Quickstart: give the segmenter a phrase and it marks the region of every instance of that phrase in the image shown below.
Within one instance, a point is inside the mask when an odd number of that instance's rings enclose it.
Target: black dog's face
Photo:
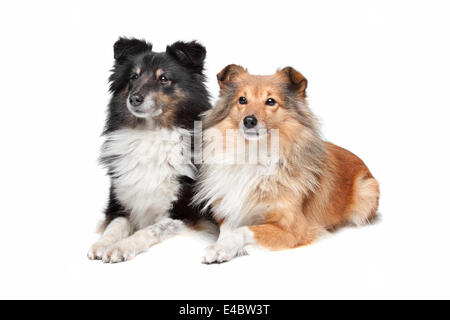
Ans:
[[[133,115],[139,118],[153,118],[161,115],[163,111],[168,112],[170,107],[182,101],[185,95],[183,89],[185,86],[183,83],[189,75],[181,69],[183,69],[164,54],[158,53],[150,53],[138,57],[134,63],[130,73],[127,91],[127,108]]]
[[[194,105],[192,110],[186,110],[186,102],[208,99],[204,86],[203,65],[206,52],[205,48],[196,42],[177,42],[167,47],[166,52],[159,53],[153,52],[151,44],[141,40],[120,38],[114,46],[115,65],[111,79],[111,90],[119,101],[119,106],[112,104],[112,108],[126,108],[129,113],[127,117],[131,116],[141,119],[153,119],[168,126],[174,122],[177,118],[182,117],[181,113],[192,112],[197,113]],[[116,114],[124,110],[115,110]]]

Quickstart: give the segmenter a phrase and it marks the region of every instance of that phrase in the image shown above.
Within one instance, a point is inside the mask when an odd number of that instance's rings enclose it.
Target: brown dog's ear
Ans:
[[[299,72],[293,68],[291,67],[284,67],[280,72],[284,74],[287,78],[288,79],[291,86],[300,96],[305,97],[306,97],[307,79]]]
[[[233,82],[237,75],[241,74],[242,72],[246,72],[246,70],[241,66],[233,64],[230,64],[217,74],[217,78],[220,88],[223,89],[228,85]]]

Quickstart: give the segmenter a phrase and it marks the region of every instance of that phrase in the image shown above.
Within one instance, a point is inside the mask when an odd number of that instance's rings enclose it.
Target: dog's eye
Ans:
[[[247,99],[245,97],[241,96],[239,99],[239,104],[247,104]]]
[[[168,83],[169,79],[164,75],[161,75],[159,78],[159,80],[161,84],[164,84]]]
[[[273,98],[270,98],[266,100],[265,104],[269,106],[273,106],[277,103],[276,102]]]
[[[133,81],[138,79],[139,77],[140,76],[136,73],[134,73],[130,76],[130,80]]]

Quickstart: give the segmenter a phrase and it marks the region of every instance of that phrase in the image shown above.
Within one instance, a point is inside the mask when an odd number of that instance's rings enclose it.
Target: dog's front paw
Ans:
[[[136,251],[134,247],[130,242],[126,240],[122,240],[115,244],[108,247],[103,255],[102,260],[105,263],[115,263],[127,261],[132,259],[136,256]]]
[[[91,246],[87,254],[88,258],[94,260],[98,259],[98,260],[102,259],[105,252],[110,245],[110,244],[105,243],[100,241],[98,241]]]
[[[236,253],[232,250],[223,246],[216,244],[210,246],[206,248],[205,253],[202,259],[202,263],[207,264],[217,263],[221,263],[226,262],[235,257]]]

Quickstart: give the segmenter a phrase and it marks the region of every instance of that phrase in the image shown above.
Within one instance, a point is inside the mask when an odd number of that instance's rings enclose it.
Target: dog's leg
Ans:
[[[166,218],[153,225],[147,227],[136,232],[132,235],[114,244],[108,248],[103,256],[102,261],[106,263],[113,263],[125,261],[132,259],[138,254],[146,251],[149,247],[166,239],[182,231],[187,229],[186,225],[181,220],[177,220]]]
[[[257,225],[245,226],[234,229],[230,229],[225,225],[221,226],[219,238],[215,244],[207,248],[204,256],[202,262],[207,264],[214,263],[220,263],[228,261],[237,256],[245,254],[245,247],[249,245],[256,245],[273,250],[292,248],[312,241],[314,234],[303,215],[298,214],[294,220],[286,224],[276,223],[268,223]]]
[[[245,254],[245,246],[255,244],[254,235],[252,231],[247,227],[241,227],[234,229],[230,229],[221,225],[219,237],[216,243],[206,248],[205,253],[202,259],[202,263],[208,264],[213,263],[220,263],[225,262],[231,259],[236,256]]]
[[[107,226],[103,234],[98,241],[93,244],[88,252],[88,257],[91,259],[102,259],[106,249],[116,242],[129,236],[131,232],[131,226],[128,218],[124,217],[117,217],[110,222]]]

